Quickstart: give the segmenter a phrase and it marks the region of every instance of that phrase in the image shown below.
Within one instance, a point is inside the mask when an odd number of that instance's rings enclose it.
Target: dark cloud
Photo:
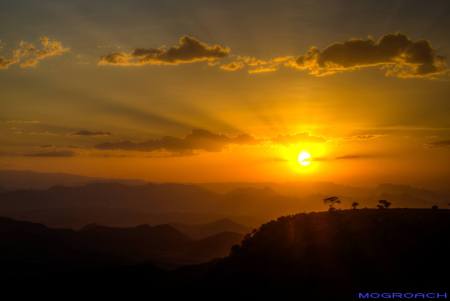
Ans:
[[[346,160],[354,160],[367,159],[371,159],[387,157],[387,155],[386,154],[366,153],[355,153],[353,154],[347,154],[335,157],[315,157],[310,160],[315,161],[321,161],[321,162],[325,161]]]
[[[352,141],[366,141],[376,139],[384,136],[385,135],[377,134],[360,134],[356,135],[353,135],[344,137],[345,140]]]
[[[354,154],[352,155],[347,155],[339,156],[334,159],[339,160],[344,160],[359,159],[366,158],[368,157],[364,155],[360,155]]]
[[[447,140],[439,140],[427,143],[427,146],[432,147],[450,147],[450,139],[445,139]]]
[[[54,40],[44,36],[40,38],[40,47],[36,47],[34,44],[22,41],[17,48],[13,50],[10,58],[0,57],[0,69],[8,69],[10,66],[18,64],[22,68],[35,67],[40,61],[50,57],[59,56],[70,50],[68,48],[64,47],[60,41]]]
[[[6,120],[5,122],[8,124],[37,124],[41,122],[37,120],[36,120]]]
[[[76,153],[72,151],[66,150],[53,150],[55,151],[36,152],[24,154],[24,156],[29,157],[72,157],[76,155]]]
[[[349,155],[344,155],[336,157],[335,159],[338,160],[346,160],[363,159],[369,159],[382,157],[381,155],[377,154],[347,154]]]
[[[77,131],[76,129],[64,126],[64,125],[49,124],[37,121],[30,121],[15,120],[6,122],[10,125],[9,129],[17,134],[36,135],[47,135],[51,136],[60,135],[69,135],[69,134]]]
[[[72,134],[72,135],[77,136],[110,136],[111,134],[110,132],[102,131],[96,131],[84,130],[80,130],[73,133]]]
[[[125,141],[108,143],[104,143],[96,145],[96,149],[107,150],[148,151],[146,152],[156,151],[164,151],[180,153],[190,152],[200,150],[212,152],[220,151],[228,145],[233,144],[251,144],[256,142],[254,138],[245,134],[241,134],[233,137],[221,134],[217,134],[203,129],[196,129],[183,138],[168,136],[160,137],[162,138],[148,140],[144,142],[137,142]]]
[[[180,37],[179,44],[168,48],[164,47],[156,48],[139,48],[135,49],[131,52],[118,52],[105,55],[100,58],[99,65],[133,66],[152,65],[175,65],[185,63],[190,63],[202,61],[214,61],[218,59],[226,57],[231,52],[229,48],[219,45],[209,45],[193,37],[187,36]]]
[[[286,135],[278,135],[277,137],[273,138],[272,139],[272,143],[273,142],[281,144],[292,144],[304,142],[314,142],[318,143],[322,142],[326,142],[326,138],[322,137],[310,135],[309,133],[296,133],[298,134]]]
[[[309,50],[306,54],[299,57],[292,66],[304,70],[308,70],[312,75],[320,76],[367,67],[379,67],[385,70],[386,75],[408,78],[409,77],[429,77],[446,71],[446,58],[437,54],[428,41],[424,40],[414,41],[402,33],[384,35],[377,41],[371,38],[365,39],[353,39],[340,43],[335,43],[322,50],[314,47]]]

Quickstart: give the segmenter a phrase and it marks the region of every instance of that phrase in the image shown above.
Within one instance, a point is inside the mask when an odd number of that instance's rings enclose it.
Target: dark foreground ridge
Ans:
[[[280,289],[300,291],[302,296],[330,297],[343,296],[348,300],[353,298],[357,292],[372,291],[448,291],[450,248],[448,236],[450,229],[450,210],[414,209],[363,209],[301,214],[282,217],[261,226],[259,230],[247,235],[240,245],[233,247],[229,256],[204,264],[190,265],[170,271],[158,268],[150,264],[111,264],[101,268],[92,266],[71,271],[61,271],[45,274],[45,281],[62,281],[66,283],[75,283],[79,286],[95,283],[96,285],[117,283],[123,286],[134,286],[160,288],[175,287],[231,289],[236,288],[257,292]],[[25,280],[34,279],[32,274],[22,275]],[[47,252],[52,252],[53,246],[49,243]],[[38,278],[42,281],[42,272]]]
[[[346,296],[349,292],[365,291],[438,289],[448,288],[449,282],[450,243],[448,237],[450,226],[450,210],[412,209],[386,209],[382,210],[364,209],[330,212],[312,213],[283,217],[264,225],[256,232],[246,238],[240,247],[234,247],[230,256],[219,262],[208,271],[208,279],[213,285],[248,286],[256,285],[268,288],[297,287],[312,294],[327,293],[331,296],[341,293]]]

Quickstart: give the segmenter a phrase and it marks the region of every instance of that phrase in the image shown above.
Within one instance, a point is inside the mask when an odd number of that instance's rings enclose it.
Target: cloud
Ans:
[[[278,56],[268,59],[262,59],[252,56],[237,55],[231,56],[230,60],[221,63],[219,60],[229,56],[230,49],[220,45],[210,45],[190,36],[182,36],[177,45],[169,47],[149,48],[137,48],[130,52],[115,52],[102,56],[97,64],[101,65],[132,66],[155,65],[175,65],[202,61],[206,61],[212,66],[217,66],[222,70],[230,72],[245,70],[250,74],[258,74],[278,71],[282,66],[299,70],[304,70],[315,76],[324,76],[342,72],[358,70],[364,68],[378,68],[384,70],[386,76],[391,76],[403,78],[434,78],[440,75],[448,73],[446,58],[438,54],[427,39],[414,41],[404,34],[398,33],[389,33],[376,40],[372,38],[362,39],[350,39],[346,41],[333,43],[322,50],[313,47],[302,56]],[[3,64],[9,64],[6,60]]]
[[[251,74],[263,73],[274,72],[278,70],[280,66],[288,64],[289,61],[294,60],[294,57],[290,56],[283,56],[275,57],[271,59],[265,60],[250,56],[237,56],[235,59],[228,63],[220,65],[220,69],[231,72],[240,70],[246,68],[248,73]]]
[[[277,71],[281,67],[285,67],[308,71],[313,76],[324,76],[342,72],[358,70],[363,68],[376,67],[384,70],[386,76],[393,76],[403,78],[434,78],[438,75],[448,73],[445,57],[438,54],[432,47],[429,41],[423,40],[414,41],[405,35],[400,33],[394,34],[387,34],[376,40],[371,38],[363,39],[352,39],[342,42],[334,43],[322,50],[312,47],[306,54],[299,56],[280,56],[265,60],[250,56],[237,56],[230,62],[220,65],[220,69],[231,72],[246,69],[249,74],[265,73]]]
[[[178,45],[172,46],[168,48],[163,46],[158,48],[137,48],[130,52],[119,52],[111,53],[101,57],[98,63],[100,65],[129,66],[158,65],[176,65],[186,63],[191,63],[205,61],[212,62],[225,57],[229,54],[230,50],[229,48],[219,45],[209,45],[191,36],[184,36],[179,39]]]
[[[441,73],[447,72],[446,59],[442,56],[438,55],[427,40],[414,41],[403,34],[397,33],[395,34],[386,34],[376,41],[372,38],[364,39],[353,39],[338,43],[334,43],[322,50],[314,47],[310,49],[307,53],[299,57],[291,66],[301,70],[307,70],[311,74],[317,76],[321,76],[333,74],[340,72],[349,71],[370,67],[377,67],[382,68],[387,76],[394,76],[403,78],[422,77],[431,77]]]
[[[237,71],[243,69],[246,65],[242,62],[237,60],[229,63],[223,64],[220,67],[220,69],[227,71],[234,72],[232,71]]]
[[[350,154],[352,155],[347,155],[339,156],[334,159],[338,160],[345,160],[358,159],[367,158],[367,156],[366,155]]]
[[[426,145],[430,147],[438,148],[443,147],[450,147],[450,139],[445,139],[447,140],[439,140],[427,143]]]
[[[170,136],[165,136],[160,138],[148,140],[144,142],[137,142],[125,141],[99,144],[94,147],[101,150],[115,150],[138,151],[144,151],[148,152],[157,151],[165,151],[179,153],[189,152],[201,150],[203,151],[214,152],[220,151],[227,146],[231,144],[252,144],[256,142],[254,138],[246,134],[241,134],[233,137],[221,134],[217,134],[203,129],[194,129],[192,132],[183,138],[181,138]]]
[[[310,135],[309,133],[296,133],[298,134],[286,135],[279,135],[273,138],[272,137],[272,142],[280,144],[294,144],[304,142],[308,142],[319,143],[326,142],[326,138],[322,137]]]
[[[6,123],[9,124],[36,124],[40,123],[40,121],[36,120],[6,120]]]
[[[349,153],[351,154],[346,154],[334,157],[315,157],[310,160],[314,160],[312,161],[326,162],[340,160],[363,160],[370,159],[385,158],[393,155],[391,155],[378,153]]]
[[[0,69],[7,69],[13,65],[18,65],[22,68],[27,68],[34,67],[41,61],[47,58],[61,55],[69,50],[69,48],[64,47],[60,41],[50,39],[46,36],[40,37],[40,47],[37,47],[33,44],[25,41],[21,41],[18,47],[12,51],[12,54],[10,58],[0,57]]]
[[[37,152],[29,153],[24,154],[24,156],[29,157],[72,157],[76,155],[76,153],[72,151],[66,150],[56,150],[54,151]]]
[[[6,57],[0,57],[0,69],[7,69],[12,65],[16,63],[13,60],[5,58]]]
[[[379,138],[384,136],[386,135],[378,134],[360,134],[356,135],[353,135],[344,137],[343,139],[350,141],[367,141]]]
[[[110,132],[100,131],[81,130],[80,130],[73,133],[71,134],[74,136],[110,136],[111,134]]]
[[[31,135],[49,135],[53,136],[68,135],[76,131],[78,129],[67,127],[63,125],[59,125],[43,123],[39,121],[29,120],[9,120],[5,122],[9,125],[8,128],[16,134]]]

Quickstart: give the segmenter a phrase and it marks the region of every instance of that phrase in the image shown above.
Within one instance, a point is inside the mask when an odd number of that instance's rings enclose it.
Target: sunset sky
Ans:
[[[450,53],[450,1],[323,1],[284,0],[280,1],[218,1],[71,0],[13,1],[0,0],[0,168],[60,172],[103,177],[138,178],[154,181],[207,182],[216,181],[326,181],[357,185],[373,185],[386,182],[448,188],[450,172],[450,76],[447,57]],[[299,164],[297,157],[302,151],[310,154],[309,164]]]

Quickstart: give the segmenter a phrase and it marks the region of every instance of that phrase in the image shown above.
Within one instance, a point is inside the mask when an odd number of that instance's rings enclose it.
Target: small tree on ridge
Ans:
[[[332,197],[328,197],[324,199],[323,198],[324,203],[328,205],[329,207],[329,211],[333,211],[337,209],[334,207],[336,204],[340,204],[341,202],[339,198],[340,197],[334,196],[330,196]]]
[[[376,206],[380,209],[388,209],[390,206],[391,204],[392,203],[386,200],[379,200],[378,203],[380,203]]]

